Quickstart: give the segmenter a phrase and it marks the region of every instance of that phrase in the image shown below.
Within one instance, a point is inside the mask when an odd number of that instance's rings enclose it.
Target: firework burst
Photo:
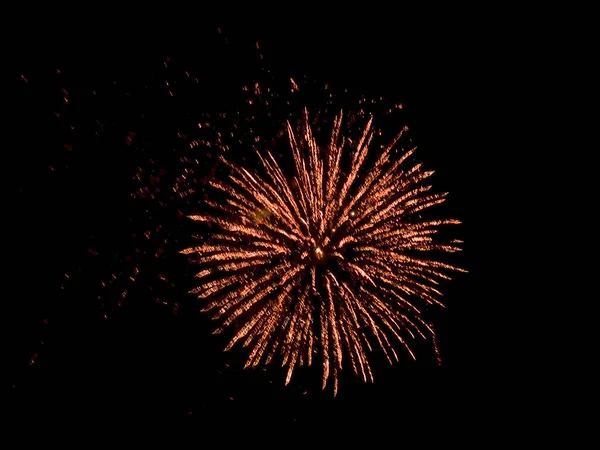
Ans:
[[[297,128],[288,122],[287,130],[293,161],[293,174],[291,178],[270,152],[258,153],[262,171],[253,172],[221,158],[229,173],[226,180],[211,179],[208,183],[218,194],[206,201],[210,213],[189,216],[193,220],[208,223],[214,232],[206,243],[183,250],[201,267],[196,277],[203,281],[192,292],[202,300],[204,309],[220,321],[219,332],[231,327],[233,335],[226,349],[238,343],[250,349],[246,367],[268,364],[279,353],[287,370],[286,385],[290,381],[295,369],[321,359],[323,389],[331,377],[336,394],[339,375],[345,363],[365,382],[374,380],[367,354],[377,346],[391,363],[399,359],[401,348],[414,359],[410,344],[415,339],[431,337],[439,360],[433,327],[423,318],[420,307],[432,304],[440,305],[439,279],[449,279],[448,273],[462,270],[426,256],[443,252],[459,251],[456,240],[443,244],[432,239],[441,226],[460,223],[456,220],[423,220],[420,215],[422,211],[444,201],[446,193],[430,193],[430,186],[423,183],[433,172],[423,171],[420,164],[410,166],[407,161],[415,149],[397,155],[396,147],[404,131],[400,133],[374,157],[368,154],[376,131],[371,117],[356,141],[342,135],[342,114],[336,117],[325,146],[318,144],[307,110]]]

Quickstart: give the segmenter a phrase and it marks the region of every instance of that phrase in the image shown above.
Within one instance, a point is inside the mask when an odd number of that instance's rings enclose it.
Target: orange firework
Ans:
[[[431,337],[439,360],[434,330],[422,317],[418,305],[439,304],[438,279],[449,279],[448,272],[462,269],[421,256],[433,251],[458,252],[458,241],[442,244],[432,240],[441,225],[460,223],[456,220],[421,220],[418,212],[443,202],[446,194],[429,192],[431,187],[421,183],[433,173],[423,171],[420,164],[404,167],[414,148],[395,158],[395,150],[402,132],[373,160],[367,157],[375,132],[371,117],[356,144],[341,134],[342,114],[336,117],[326,147],[317,144],[306,109],[303,120],[296,130],[288,121],[287,128],[294,165],[294,175],[289,179],[271,153],[259,154],[262,170],[255,173],[222,159],[230,172],[227,181],[212,180],[208,184],[225,195],[221,201],[206,200],[213,213],[189,216],[194,220],[211,224],[219,230],[205,244],[183,250],[183,254],[193,254],[201,269],[197,276],[204,282],[191,291],[204,301],[204,309],[221,321],[218,333],[233,325],[234,332],[227,349],[239,341],[251,350],[245,367],[271,362],[278,352],[287,368],[286,385],[297,366],[309,365],[319,354],[323,372],[323,389],[331,376],[336,394],[343,363],[349,363],[354,373],[366,382],[374,380],[367,355],[377,345],[391,363],[398,358],[398,344],[414,359],[409,343],[413,339]]]

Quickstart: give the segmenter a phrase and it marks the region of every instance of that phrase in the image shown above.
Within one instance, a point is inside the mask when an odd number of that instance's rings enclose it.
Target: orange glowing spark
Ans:
[[[203,309],[222,322],[217,333],[235,323],[237,329],[226,349],[239,342],[250,351],[246,367],[270,363],[278,352],[287,371],[286,385],[297,367],[310,364],[320,354],[323,386],[332,378],[335,394],[343,363],[366,382],[374,380],[367,354],[379,346],[390,363],[399,359],[394,340],[414,358],[409,342],[414,339],[430,337],[439,356],[433,327],[423,319],[418,305],[440,304],[437,280],[450,278],[446,273],[462,269],[422,256],[429,252],[452,252],[460,250],[455,240],[443,245],[432,239],[440,226],[460,223],[456,220],[422,220],[417,213],[444,201],[445,194],[431,194],[423,183],[433,172],[422,171],[420,164],[404,167],[414,148],[396,158],[393,152],[402,132],[369,164],[367,156],[375,132],[371,117],[356,143],[341,135],[342,113],[336,118],[326,147],[317,143],[306,111],[297,130],[288,122],[287,129],[295,170],[290,179],[270,152],[259,154],[263,172],[252,172],[222,159],[231,172],[227,181],[210,181],[209,185],[226,196],[223,202],[206,201],[214,213],[189,216],[194,220],[216,225],[219,230],[207,243],[183,250],[183,254],[193,254],[202,271],[196,275],[203,283],[191,291],[203,300]]]

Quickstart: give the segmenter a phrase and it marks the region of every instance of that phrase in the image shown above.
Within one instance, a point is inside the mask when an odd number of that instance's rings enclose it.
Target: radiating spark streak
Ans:
[[[277,266],[276,270],[270,271],[265,275],[249,283],[238,291],[233,291],[228,296],[223,299],[212,302],[220,307],[214,317],[218,319],[224,315],[230,313],[224,323],[220,328],[222,330],[225,326],[230,324],[234,319],[247,310],[255,303],[266,295],[275,291],[280,287],[284,286],[287,281],[300,270],[302,270],[302,265],[292,269],[289,264]],[[281,279],[278,278],[283,275]]]
[[[269,318],[264,329],[257,329],[259,338],[249,357],[247,364],[256,367],[259,363],[266,349],[268,344],[272,339],[278,329],[277,326],[280,322],[285,308],[285,304],[290,301],[289,294],[293,286],[289,285],[277,297],[275,306],[269,311]],[[267,358],[265,363],[268,364],[271,360],[279,344],[279,341],[275,341]]]
[[[269,151],[268,155],[273,164],[263,158],[259,152],[259,157],[271,179],[274,185],[279,186],[283,191],[285,201],[289,203],[295,215],[295,219],[301,224],[303,225],[303,231],[307,233],[309,232],[307,221],[302,216],[294,196],[287,180]]]
[[[211,213],[188,216],[193,220],[218,227],[207,243],[181,250],[201,267],[196,277],[203,282],[191,291],[202,300],[202,311],[211,312],[220,323],[216,333],[235,325],[236,329],[225,350],[239,343],[250,350],[245,368],[268,364],[279,354],[281,366],[286,367],[285,384],[291,381],[296,368],[312,364],[314,355],[320,355],[323,389],[330,380],[335,394],[338,388],[338,377],[344,365],[349,365],[353,373],[365,382],[373,381],[369,355],[378,348],[390,363],[400,360],[394,344],[398,341],[412,359],[416,358],[410,344],[414,339],[432,339],[437,362],[442,361],[433,328],[424,318],[418,305],[439,304],[442,295],[439,280],[450,280],[450,273],[465,270],[424,256],[430,252],[460,252],[461,239],[438,243],[438,231],[442,226],[459,224],[458,219],[422,220],[417,214],[444,201],[446,193],[430,194],[431,186],[421,184],[434,173],[423,171],[419,163],[403,168],[415,147],[397,156],[394,152],[406,129],[397,134],[376,158],[368,155],[376,134],[371,116],[355,144],[341,135],[342,113],[336,117],[325,146],[320,146],[306,109],[298,128],[288,121],[286,129],[295,173],[287,174],[272,154],[258,152],[261,171],[250,171],[220,157],[230,173],[226,180],[209,180],[207,185],[220,193],[219,201],[210,198],[205,202]],[[349,148],[351,152],[348,159],[343,154]]]

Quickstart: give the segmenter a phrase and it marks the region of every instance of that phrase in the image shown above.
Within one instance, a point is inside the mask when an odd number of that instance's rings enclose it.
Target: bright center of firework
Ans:
[[[300,256],[301,260],[305,263],[316,265],[321,265],[327,262],[329,258],[328,247],[323,245],[322,243],[315,243],[311,238],[311,242],[307,243],[305,248],[304,247]]]

